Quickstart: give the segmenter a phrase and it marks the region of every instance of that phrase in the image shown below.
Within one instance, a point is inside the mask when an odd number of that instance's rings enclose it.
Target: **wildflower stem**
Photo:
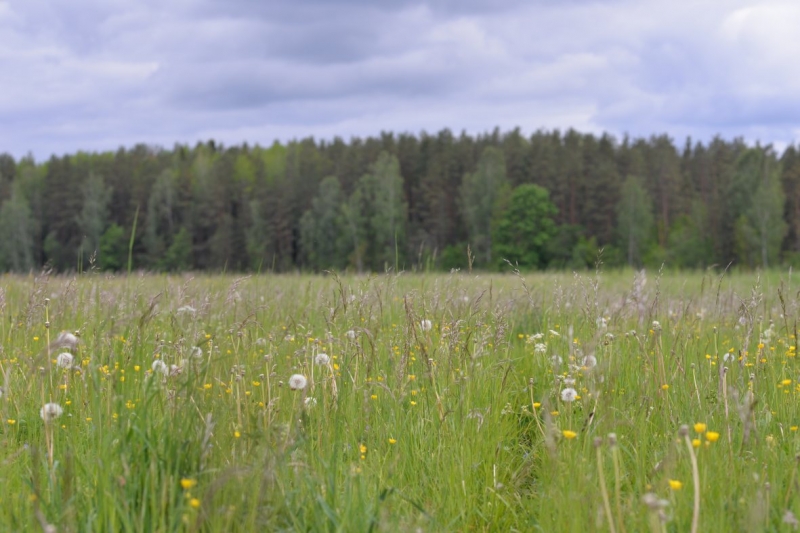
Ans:
[[[620,476],[619,453],[617,446],[612,446],[612,458],[614,466],[615,484],[615,500],[617,516],[621,531],[625,533],[624,522],[622,518],[621,499],[621,483]]]
[[[787,491],[784,502],[784,507],[788,508],[791,493],[794,486],[798,464],[800,461],[800,454],[795,456],[795,460],[788,485]]]
[[[600,483],[600,487],[603,500],[604,509],[611,533],[616,533],[616,530],[612,513],[611,511],[609,498],[604,476],[602,454],[599,444],[596,448],[596,453],[598,473]]]
[[[691,460],[694,489],[694,503],[691,533],[697,533],[699,525],[700,503],[700,481],[697,460],[691,440],[687,432],[684,437]]]
[[[533,389],[532,382],[529,387],[530,397],[532,410],[535,421],[543,437],[546,438],[545,431],[539,419],[534,400]]]

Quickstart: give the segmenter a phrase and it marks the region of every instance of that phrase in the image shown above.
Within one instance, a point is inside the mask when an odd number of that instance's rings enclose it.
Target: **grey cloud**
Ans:
[[[115,149],[119,144],[191,142],[212,136],[228,144],[245,141],[253,143],[313,135],[323,137],[377,134],[382,130],[419,132],[445,128],[475,132],[520,126],[528,133],[542,127],[644,135],[664,132],[701,138],[744,135],[750,140],[793,142],[800,133],[800,77],[790,66],[800,50],[792,37],[800,19],[800,9],[779,0],[766,6],[754,0],[695,0],[670,3],[627,0],[562,1],[484,0],[269,0],[147,0],[135,2],[116,0],[34,0],[12,4],[0,2],[0,121],[0,148],[21,155],[32,149],[38,158],[79,149]]]

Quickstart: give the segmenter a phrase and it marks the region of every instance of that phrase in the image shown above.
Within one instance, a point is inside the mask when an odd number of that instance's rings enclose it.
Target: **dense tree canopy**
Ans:
[[[435,135],[389,134],[362,139],[319,141],[310,138],[267,147],[242,145],[227,148],[211,141],[193,147],[178,145],[170,150],[142,145],[112,153],[76,153],[39,162],[0,154],[0,270],[25,272],[48,265],[60,271],[96,268],[107,270],[143,269],[158,271],[200,270],[267,271],[350,269],[357,271],[408,270],[467,267],[469,252],[476,268],[493,269],[511,260],[526,268],[583,268],[593,265],[601,251],[605,265],[661,266],[693,268],[732,264],[747,268],[800,264],[800,157],[794,145],[779,154],[771,147],[714,138],[709,144],[687,142],[680,148],[666,135],[635,139],[556,131],[539,131],[527,137],[517,130],[474,136],[444,130]]]

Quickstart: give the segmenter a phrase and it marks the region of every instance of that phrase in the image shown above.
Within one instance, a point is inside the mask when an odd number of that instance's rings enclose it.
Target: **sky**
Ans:
[[[381,132],[434,133],[444,128],[475,134],[518,127],[525,133],[556,129],[639,137],[667,133],[681,145],[687,137],[706,142],[716,135],[783,147],[800,140],[800,1],[723,0],[427,0],[0,0],[0,151],[20,157],[31,153],[37,160],[78,151],[108,151],[141,143],[165,147],[213,139],[228,146],[245,142],[264,145],[312,136],[318,139],[377,135]]]

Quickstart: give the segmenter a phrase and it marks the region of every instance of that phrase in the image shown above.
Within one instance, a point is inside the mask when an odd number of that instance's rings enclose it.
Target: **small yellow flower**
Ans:
[[[34,341],[38,341],[39,339],[39,337],[38,336],[34,336],[33,339]]]
[[[541,403],[539,402],[534,402],[533,405],[534,409],[539,409],[537,408],[541,407]]]
[[[238,439],[239,438],[241,437],[241,434],[237,429],[234,433],[234,437]]]
[[[378,399],[378,395],[376,394],[372,394],[371,397],[372,400],[376,400]]]
[[[681,481],[677,480],[673,480],[671,479],[669,480],[668,480],[670,488],[674,491],[681,490],[683,485]]]
[[[669,385],[667,384],[663,384],[661,387],[661,389],[665,391],[669,389]]]
[[[798,426],[791,426],[789,430],[794,432],[798,430]]]
[[[792,382],[792,380],[790,379],[785,379],[781,381],[781,385],[786,386],[790,385]]]
[[[16,420],[14,419],[8,419],[7,422],[9,425],[13,425],[16,424]]]
[[[416,406],[417,404],[417,402],[412,400],[410,403],[411,406]]]
[[[389,438],[388,441],[389,443],[393,445],[396,444],[397,440],[393,438]]]
[[[414,381],[416,378],[416,376],[412,374],[408,376],[408,380],[410,381]]]
[[[138,365],[134,365],[134,370],[135,372],[139,372],[140,370],[140,366]]]
[[[205,383],[203,386],[204,389],[207,390],[211,389],[212,388],[212,384],[210,383]]]
[[[691,443],[694,448],[698,448],[701,444],[701,440],[696,438],[694,439],[692,439]]]
[[[564,437],[565,438],[569,440],[576,438],[577,434],[577,433],[571,430],[563,430],[562,433]]]
[[[706,434],[706,439],[710,442],[716,442],[719,438],[720,434],[718,432],[712,431],[708,431]]]
[[[704,433],[707,429],[707,425],[704,423],[695,423],[693,427],[695,432],[700,434]]]
[[[201,501],[197,498],[191,498],[189,502],[190,506],[196,509],[200,507],[201,505]]]
[[[181,486],[184,490],[188,490],[196,486],[197,482],[195,479],[183,478],[180,482]]]

